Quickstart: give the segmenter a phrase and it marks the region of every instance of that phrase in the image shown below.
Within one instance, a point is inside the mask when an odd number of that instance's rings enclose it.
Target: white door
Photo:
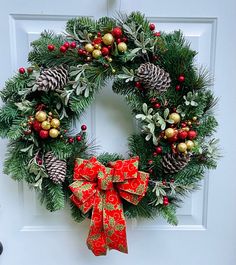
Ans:
[[[94,265],[123,264],[208,265],[236,265],[236,204],[235,180],[236,164],[234,160],[236,145],[234,141],[234,134],[236,127],[234,120],[236,93],[234,77],[236,73],[235,63],[236,59],[235,45],[236,41],[235,27],[236,23],[236,0],[228,0],[218,2],[211,0],[198,0],[160,1],[150,0],[142,1],[120,0],[99,0],[42,1],[10,0],[1,5],[0,14],[0,30],[1,36],[0,47],[1,55],[0,86],[3,87],[5,80],[10,77],[18,67],[26,65],[30,41],[38,37],[39,33],[45,29],[52,29],[58,32],[62,31],[67,19],[76,16],[90,16],[96,18],[107,15],[112,16],[119,10],[130,12],[136,10],[143,12],[158,29],[169,31],[180,28],[191,42],[193,48],[198,51],[198,63],[209,67],[215,76],[214,92],[220,97],[220,103],[218,107],[218,118],[220,125],[218,132],[224,156],[221,160],[216,171],[210,172],[203,183],[203,188],[187,199],[179,212],[180,225],[176,227],[169,226],[163,220],[128,222],[128,236],[129,254],[127,255],[114,251],[109,252],[106,257],[95,257],[87,248],[85,243],[89,226],[89,222],[78,224],[72,221],[69,210],[53,213],[49,213],[40,206],[33,191],[1,174],[0,181],[0,239],[4,248],[0,261],[0,265]],[[131,115],[127,115],[128,110],[121,97],[112,94],[109,85],[96,100],[96,105],[91,108],[84,117],[92,135],[101,147],[100,151],[119,152],[123,153],[127,152],[126,141],[126,136],[134,130]],[[1,140],[0,168],[2,168],[7,141]],[[120,120],[119,124],[112,123],[114,115]],[[106,130],[101,122],[106,119]],[[115,104],[116,108],[110,109]]]

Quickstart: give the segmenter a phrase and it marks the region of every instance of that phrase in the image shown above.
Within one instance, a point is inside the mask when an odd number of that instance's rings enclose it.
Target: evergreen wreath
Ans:
[[[103,153],[93,160],[94,144],[87,141],[86,125],[82,125],[80,133],[73,135],[71,129],[73,124],[93,101],[95,96],[110,78],[114,79],[112,88],[115,93],[123,95],[140,125],[140,133],[129,136],[129,157],[139,163],[139,170],[149,178],[146,194],[142,193],[142,197],[136,205],[122,199],[124,213],[127,218],[151,218],[161,214],[170,224],[177,225],[176,210],[185,195],[198,188],[199,182],[204,176],[206,170],[215,168],[219,154],[216,139],[211,138],[217,127],[217,122],[212,111],[217,101],[210,89],[211,79],[205,69],[198,70],[195,64],[196,51],[192,50],[180,31],[176,31],[172,33],[156,32],[154,24],[150,24],[146,18],[138,12],[134,12],[129,15],[119,15],[116,19],[103,17],[96,21],[86,17],[72,19],[67,22],[65,35],[58,35],[45,30],[39,39],[32,42],[28,60],[31,66],[19,69],[19,73],[7,81],[0,95],[4,104],[0,111],[0,136],[9,139],[8,150],[3,171],[17,181],[25,181],[37,190],[41,201],[49,211],[55,211],[63,208],[68,198],[72,195],[71,209],[72,215],[77,222],[81,222],[85,217],[91,218],[92,210],[82,211],[72,192],[76,186],[74,180],[76,174],[74,166],[76,159],[78,168],[84,161],[88,168],[94,163],[98,165],[111,166],[110,162],[125,159],[119,154]],[[88,242],[95,255],[105,254],[105,250],[94,251],[92,244]],[[115,248],[127,253],[127,249],[106,244],[107,248]]]

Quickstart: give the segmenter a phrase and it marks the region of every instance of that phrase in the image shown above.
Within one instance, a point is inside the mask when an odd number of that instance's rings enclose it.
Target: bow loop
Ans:
[[[122,198],[135,205],[142,199],[146,192],[148,185],[149,174],[147,173],[138,171],[138,157],[127,160],[120,160],[108,163],[109,167],[106,167],[99,162],[94,156],[88,160],[77,159],[75,164],[74,173],[74,181],[70,186],[72,193],[71,199],[76,206],[84,213],[86,213],[93,208],[90,227],[90,231],[88,236],[87,243],[88,247],[92,250],[95,255],[105,255],[108,248],[118,250],[127,254],[126,226],[121,198]]]

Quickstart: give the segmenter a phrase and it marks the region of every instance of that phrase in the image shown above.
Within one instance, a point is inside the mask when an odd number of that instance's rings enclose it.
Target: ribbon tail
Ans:
[[[106,193],[104,208],[103,213],[103,225],[106,238],[106,243],[109,249],[114,249],[124,253],[128,253],[127,241],[126,232],[126,223],[124,215],[122,203],[119,195],[117,191],[113,190],[107,190]]]
[[[104,202],[105,192],[101,191],[97,191],[96,195],[95,193],[94,203],[91,221],[90,225],[90,229],[87,240],[87,244],[88,248],[92,251],[95,256],[106,255],[107,249],[106,238],[103,227],[103,208]]]

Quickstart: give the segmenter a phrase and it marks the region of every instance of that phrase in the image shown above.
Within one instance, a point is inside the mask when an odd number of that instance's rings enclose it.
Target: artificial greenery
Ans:
[[[149,187],[146,195],[137,206],[124,201],[124,210],[127,217],[132,218],[140,217],[151,218],[157,215],[161,215],[170,223],[177,224],[175,212],[183,196],[197,188],[207,169],[215,168],[218,155],[217,141],[211,138],[217,127],[217,122],[212,109],[215,105],[216,100],[210,88],[211,80],[206,70],[198,70],[195,64],[196,52],[192,50],[180,31],[156,34],[150,27],[149,21],[139,12],[134,12],[129,15],[119,15],[116,19],[104,17],[96,21],[86,17],[72,19],[67,22],[65,34],[59,35],[49,31],[44,31],[39,39],[31,43],[32,49],[28,58],[30,65],[26,70],[18,73],[6,82],[5,88],[1,91],[1,97],[4,104],[0,111],[0,136],[10,139],[4,168],[4,172],[16,180],[27,182],[38,191],[41,201],[50,212],[61,209],[71,194],[68,187],[73,181],[73,169],[75,157],[87,158],[93,155],[93,144],[88,144],[85,133],[81,131],[75,135],[70,131],[74,123],[93,101],[94,97],[110,78],[114,79],[113,86],[113,91],[124,96],[133,114],[140,122],[140,133],[129,137],[129,156],[140,156],[139,166],[140,170],[150,173]],[[187,124],[192,121],[190,127],[197,132],[197,137],[194,141],[194,148],[185,154],[190,156],[190,161],[184,169],[174,174],[165,174],[161,162],[164,155],[176,151],[176,146],[181,140],[170,143],[164,136],[165,129],[173,127],[173,122],[169,117],[172,112],[179,113],[181,120],[174,128],[180,131],[182,122]],[[158,65],[168,73],[171,79],[171,84],[165,92],[161,93],[154,89],[144,89],[136,84],[142,81],[137,79],[136,72],[140,65],[148,62]],[[52,112],[61,122],[60,132],[62,136],[55,139],[41,139],[29,123],[29,117],[34,117],[35,113],[40,109],[47,112]],[[68,67],[68,82],[62,91],[36,91],[35,84],[43,69],[63,65]],[[88,52],[82,53],[86,44],[94,44],[95,40],[100,40],[99,45],[105,46],[100,38],[111,31],[116,27],[120,27],[128,49],[120,52],[119,47],[119,41],[115,40],[110,46],[109,55],[93,58],[93,54]],[[48,176],[44,163],[44,155],[51,150],[58,158],[67,160],[67,177],[65,182],[61,184],[55,184]],[[110,161],[124,158],[118,154],[111,154],[105,153],[98,157],[99,161],[106,165]],[[72,215],[76,221],[81,221],[86,217],[75,205],[71,204]],[[182,74],[185,79],[180,83],[179,78]],[[164,197],[168,197],[168,204],[164,204]],[[156,153],[157,147],[161,147],[161,153]],[[78,134],[82,138],[77,141]],[[66,49],[60,49],[64,45]]]

